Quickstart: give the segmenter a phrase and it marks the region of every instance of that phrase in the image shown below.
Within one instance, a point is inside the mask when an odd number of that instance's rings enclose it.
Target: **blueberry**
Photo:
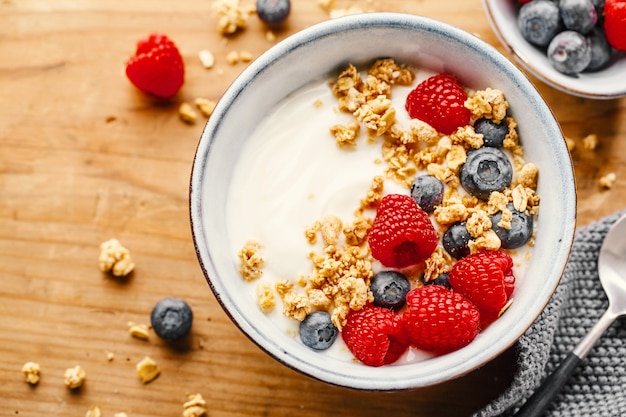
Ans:
[[[170,297],[161,300],[156,304],[151,313],[151,324],[156,334],[163,339],[169,341],[176,341],[185,337],[189,332],[192,326],[193,316],[192,310],[186,302],[178,298]]]
[[[499,123],[496,123],[489,119],[482,118],[475,121],[474,128],[475,132],[483,135],[484,146],[490,147],[501,148],[505,138],[508,133],[508,125],[504,120]]]
[[[433,280],[429,281],[424,284],[429,285],[437,285],[445,287],[448,289],[452,289],[452,288],[450,284],[450,279],[449,274],[445,273],[443,273],[439,275]]]
[[[481,199],[487,200],[492,191],[501,191],[511,184],[513,173],[513,169],[509,158],[500,149],[489,147],[482,147],[468,152],[466,162],[460,167],[460,177],[461,183],[467,192]]]
[[[582,34],[586,34],[588,32],[596,25],[598,18],[595,6],[594,5],[591,0],[559,0],[558,6],[560,11],[561,18],[566,29],[573,30]]]
[[[609,61],[611,57],[611,48],[602,30],[596,27],[590,32],[587,36],[591,50],[591,59],[589,64],[585,69],[585,71],[593,71],[598,70],[605,66]]]
[[[466,227],[466,222],[460,222],[452,225],[444,232],[442,239],[442,244],[444,248],[450,255],[456,259],[459,259],[470,254],[469,242],[473,239]]]
[[[370,283],[370,289],[373,295],[374,299],[373,303],[378,306],[396,311],[403,307],[406,301],[406,294],[410,291],[411,287],[407,278],[402,274],[396,271],[389,270],[385,270],[375,274]]]
[[[415,178],[411,188],[411,196],[422,210],[428,213],[432,213],[437,205],[441,204],[443,198],[444,186],[436,177],[429,175],[420,175]]]
[[[548,0],[536,0],[525,4],[520,8],[517,20],[517,24],[523,37],[529,42],[536,45],[544,47],[548,45],[553,37],[561,30],[562,24],[560,17],[558,6],[553,2]]]
[[[499,212],[492,216],[492,229],[497,234],[501,241],[502,247],[506,249],[515,249],[524,245],[532,235],[533,229],[533,219],[532,215],[518,211],[510,204],[506,206],[512,213],[511,226],[510,230],[497,225],[502,220],[502,212]]]
[[[301,340],[305,346],[315,350],[326,350],[333,344],[338,334],[338,330],[334,324],[332,323],[330,314],[325,311],[315,311],[310,314],[300,323],[299,330]]]
[[[280,25],[286,20],[290,12],[291,6],[290,0],[256,0],[256,6],[257,14],[263,22],[269,25]]]
[[[588,66],[591,61],[591,50],[589,42],[585,36],[575,31],[567,30],[555,36],[548,46],[548,58],[556,70],[565,74],[572,75],[580,73]]]

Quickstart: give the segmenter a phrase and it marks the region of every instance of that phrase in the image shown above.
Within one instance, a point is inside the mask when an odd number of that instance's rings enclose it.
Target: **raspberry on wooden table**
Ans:
[[[408,310],[401,316],[411,345],[421,349],[441,354],[457,350],[469,344],[478,334],[480,327],[480,313],[476,306],[462,295],[439,285],[429,285],[411,290],[407,295]]]
[[[437,244],[437,233],[427,213],[422,210],[410,196],[398,194],[389,194],[382,199],[377,211],[368,240],[373,257],[381,262],[384,266],[395,268],[403,268],[420,263],[429,257],[435,249]]]
[[[140,40],[137,44],[135,55],[129,59],[126,65],[126,74],[128,78],[139,90],[159,98],[170,98],[177,94],[184,82],[184,63],[181,55],[175,44],[165,35],[153,32],[148,38]]]
[[[405,106],[411,118],[417,118],[429,124],[438,131],[447,135],[451,134],[459,127],[467,125],[470,121],[470,111],[464,106],[467,96],[461,84],[452,75],[446,74],[437,74],[423,81],[413,90],[408,95],[406,101]]]
[[[388,309],[369,304],[357,311],[351,310],[346,317],[347,322],[342,330],[342,337],[346,345],[355,357],[365,365],[377,367],[395,362],[406,350],[409,344],[403,325],[401,317]]]
[[[479,308],[484,321],[491,321],[497,318],[507,304],[513,292],[515,285],[515,277],[513,273],[513,262],[511,256],[502,251],[484,251],[464,257],[455,264],[450,272],[450,283],[454,291],[463,294]]]

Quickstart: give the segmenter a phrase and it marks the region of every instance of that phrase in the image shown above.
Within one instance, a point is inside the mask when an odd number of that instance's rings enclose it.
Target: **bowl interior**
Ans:
[[[607,67],[599,71],[582,73],[575,76],[566,75],[556,70],[551,64],[543,51],[528,43],[522,36],[517,26],[517,5],[515,1],[490,0],[483,0],[483,5],[492,27],[502,44],[512,53],[514,57],[524,68],[547,84],[564,92],[581,97],[597,99],[608,99],[626,96],[626,53],[616,53]]]
[[[276,45],[251,64],[230,87],[218,104],[201,137],[193,167],[190,192],[190,211],[194,241],[202,269],[212,290],[226,312],[246,335],[269,354],[286,365],[314,378],[336,385],[369,390],[398,390],[430,385],[464,374],[482,365],[512,345],[539,315],[559,282],[573,238],[576,206],[572,166],[559,125],[537,91],[522,73],[496,50],[472,35],[448,25],[417,16],[389,13],[370,13],[331,20],[306,29]],[[532,264],[519,284],[513,306],[503,317],[483,332],[469,346],[454,353],[408,365],[392,365],[393,369],[374,368],[351,362],[343,362],[324,357],[300,344],[270,321],[246,295],[245,282],[240,278],[228,238],[226,205],[233,168],[246,139],[269,111],[289,94],[312,81],[333,75],[348,63],[367,64],[380,57],[393,57],[399,62],[455,74],[462,83],[472,88],[497,88],[503,90],[519,125],[519,132],[528,159],[540,168],[538,191],[542,198],[538,223],[539,229]]]

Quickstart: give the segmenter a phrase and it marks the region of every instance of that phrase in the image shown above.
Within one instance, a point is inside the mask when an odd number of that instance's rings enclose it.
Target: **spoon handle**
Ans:
[[[554,397],[567,381],[569,377],[582,359],[572,352],[570,352],[553,373],[548,377],[519,410],[514,417],[538,417],[543,413]]]
[[[553,398],[560,390],[567,381],[571,374],[608,327],[613,323],[618,315],[609,308],[587,334],[572,351],[566,357],[552,374],[551,373],[541,385],[518,411],[513,417],[538,417],[542,415]]]

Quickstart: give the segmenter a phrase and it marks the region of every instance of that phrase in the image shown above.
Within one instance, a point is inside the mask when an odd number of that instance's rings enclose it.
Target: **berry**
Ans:
[[[444,186],[436,177],[429,175],[420,175],[415,178],[411,188],[411,196],[422,210],[428,213],[432,213],[437,205],[441,204],[443,198]]]
[[[444,74],[438,74],[426,79],[416,86],[416,88],[409,93],[406,100],[405,106],[411,118],[417,118],[427,123],[440,132],[448,135],[454,132],[458,127],[467,125],[470,120],[470,111],[464,106],[467,96],[461,84],[452,75]]]
[[[498,148],[502,148],[505,137],[508,133],[508,126],[506,122],[502,121],[499,123],[494,123],[492,119],[482,118],[475,121],[474,128],[475,132],[483,135],[483,142],[484,146]]]
[[[442,240],[442,245],[449,254],[456,259],[459,259],[470,254],[469,243],[473,239],[466,227],[466,222],[460,222],[452,225],[445,231]]]
[[[392,268],[402,268],[417,264],[427,259],[434,250],[437,243],[437,234],[428,214],[421,209],[410,196],[398,194],[390,194],[382,198],[369,234],[368,240],[373,257],[381,262],[384,266]]]
[[[587,35],[591,51],[591,59],[589,64],[585,69],[585,71],[594,71],[602,68],[611,60],[611,48],[604,34],[600,28],[596,27]]]
[[[167,341],[176,341],[185,337],[190,331],[193,319],[193,314],[191,309],[187,303],[179,298],[170,297],[161,300],[156,304],[151,313],[151,324],[156,334],[163,339]]]
[[[176,45],[165,35],[154,33],[138,42],[135,55],[129,59],[126,65],[126,75],[133,85],[142,91],[160,98],[169,98],[177,94],[184,82],[184,65],[182,57]]]
[[[549,44],[547,52],[548,58],[555,69],[565,74],[577,74],[583,71],[588,66],[591,61],[591,50],[589,42],[585,36],[575,31],[567,30],[556,35]]]
[[[346,317],[346,322],[341,333],[345,344],[355,357],[364,364],[370,366],[380,366],[394,362],[408,349],[408,339],[400,316],[390,310],[369,304],[357,311],[351,310]]]
[[[511,203],[506,207],[511,211],[512,217],[510,224],[510,228],[505,228],[498,225],[502,219],[502,212],[496,213],[491,219],[492,225],[492,229],[498,236],[500,238],[502,247],[506,249],[515,249],[521,247],[528,241],[532,234],[533,230],[533,216],[524,212],[517,211]]]
[[[403,307],[406,302],[406,295],[411,287],[407,278],[400,272],[389,270],[377,272],[371,280],[370,287],[374,300],[374,305],[396,311]]]
[[[426,282],[425,285],[433,285],[442,286],[448,289],[452,289],[452,288],[449,281],[449,274],[447,273],[443,273],[439,275],[433,280]]]
[[[256,0],[256,8],[257,14],[262,21],[270,26],[282,24],[287,18],[290,12],[291,6],[290,0]]]
[[[557,4],[549,0],[535,0],[521,6],[517,19],[517,23],[522,37],[531,43],[542,47],[548,45],[553,37],[560,31],[562,24]]]
[[[512,258],[506,253],[502,251],[485,251],[466,256],[457,262],[450,272],[450,283],[454,291],[463,294],[478,307],[484,319],[489,320],[497,318],[507,303],[513,291],[515,283],[515,278],[512,271],[513,265]]]
[[[334,342],[338,334],[338,330],[334,324],[332,323],[330,314],[325,311],[315,311],[305,317],[305,319],[299,324],[299,332],[301,340],[303,344],[315,350],[327,350]]]
[[[460,177],[461,183],[467,192],[481,199],[487,200],[492,191],[502,191],[511,184],[513,173],[513,169],[510,161],[506,155],[500,150],[496,148],[486,147],[482,147],[468,152],[466,162],[460,167]]]
[[[430,285],[411,290],[407,295],[407,302],[409,309],[401,316],[411,345],[421,349],[438,353],[446,353],[457,350],[467,345],[475,338],[479,331],[480,321],[480,313],[476,306],[461,294],[448,290],[442,286]]]
[[[589,0],[559,0],[558,5],[563,23],[566,29],[573,30],[582,34],[586,34],[596,25],[598,18],[594,4]]]
[[[604,12],[604,28],[607,40],[612,47],[620,51],[626,51],[626,0],[606,0]]]

